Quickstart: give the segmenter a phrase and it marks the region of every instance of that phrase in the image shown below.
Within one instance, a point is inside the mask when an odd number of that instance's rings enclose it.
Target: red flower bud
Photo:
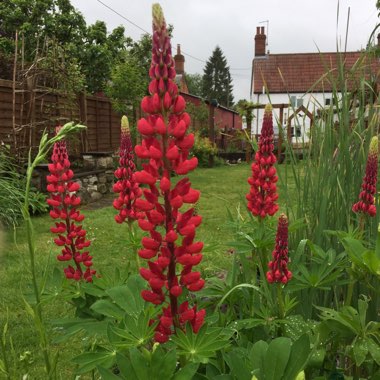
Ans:
[[[183,97],[182,96],[178,96],[175,103],[173,111],[175,113],[180,113],[184,111],[185,107],[185,101]]]
[[[154,129],[146,119],[140,119],[138,122],[138,129],[141,134],[146,135],[150,135],[154,134]]]

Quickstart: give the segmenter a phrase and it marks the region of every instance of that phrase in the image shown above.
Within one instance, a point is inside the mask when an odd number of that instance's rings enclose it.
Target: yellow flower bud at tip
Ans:
[[[375,136],[373,137],[372,137],[369,148],[369,155],[378,155],[378,138],[379,137]]]
[[[129,121],[127,117],[127,116],[123,115],[125,116],[122,116],[121,121],[121,131],[124,133],[130,133],[129,125]]]
[[[271,113],[273,108],[272,109],[272,105],[268,103],[267,105],[266,103],[265,109],[265,113]]]
[[[156,3],[152,5],[152,10],[153,24],[159,28],[161,28],[165,23],[165,21],[162,9],[160,5],[161,4]]]

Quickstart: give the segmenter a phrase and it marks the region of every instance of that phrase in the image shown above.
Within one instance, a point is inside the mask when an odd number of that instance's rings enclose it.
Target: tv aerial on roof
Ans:
[[[262,20],[264,21],[260,21],[259,24],[267,23],[266,24],[266,47],[268,47],[269,33],[269,20]]]

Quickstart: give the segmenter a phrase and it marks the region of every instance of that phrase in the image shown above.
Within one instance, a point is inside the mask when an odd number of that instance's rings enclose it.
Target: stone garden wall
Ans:
[[[80,186],[80,190],[77,193],[81,198],[83,204],[94,202],[113,192],[114,176],[114,159],[112,153],[105,153],[94,152],[84,154],[82,160],[77,163],[78,168],[73,167],[74,173],[74,181],[78,182]],[[46,193],[46,175],[48,175],[48,171],[47,164],[43,164],[38,166],[34,175],[33,185],[41,191]]]

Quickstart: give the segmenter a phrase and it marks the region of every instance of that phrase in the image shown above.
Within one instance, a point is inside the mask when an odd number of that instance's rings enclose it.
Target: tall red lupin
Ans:
[[[146,216],[138,219],[139,227],[150,234],[142,239],[143,248],[138,252],[139,256],[148,261],[148,268],[140,268],[140,275],[148,281],[150,289],[142,291],[142,298],[156,305],[162,305],[162,312],[158,317],[159,323],[156,329],[155,340],[159,342],[166,342],[177,329],[184,329],[186,322],[190,323],[194,332],[198,332],[203,323],[206,310],[198,310],[196,306],[190,306],[187,300],[180,302],[179,297],[189,291],[197,291],[203,288],[205,282],[198,271],[193,269],[202,259],[203,243],[195,241],[195,232],[202,219],[200,215],[195,215],[194,208],[190,207],[185,213],[179,210],[185,204],[194,204],[199,200],[200,192],[192,188],[188,178],[183,178],[174,185],[171,180],[171,174],[184,175],[195,169],[198,163],[197,158],[188,156],[194,143],[194,135],[187,133],[191,117],[185,112],[185,99],[178,94],[178,89],[174,81],[175,75],[174,62],[172,57],[170,40],[161,7],[157,4],[153,4],[153,36],[152,61],[149,73],[151,80],[149,87],[150,96],[145,96],[140,105],[147,116],[139,120],[138,129],[142,136],[142,143],[134,148],[138,157],[149,161],[143,165],[143,170],[135,173],[134,178],[139,184],[147,186],[143,191],[144,198],[136,199],[136,208]]]
[[[359,201],[353,205],[352,210],[356,213],[360,213],[367,214],[373,218],[376,214],[375,197],[377,186],[378,160],[378,137],[374,136],[371,140],[369,150],[366,167],[366,171],[365,176],[363,179],[362,190],[359,195]]]
[[[142,192],[138,184],[133,177],[135,170],[134,154],[133,149],[129,126],[129,122],[127,117],[123,116],[121,120],[121,135],[119,157],[119,166],[114,174],[117,180],[113,187],[114,192],[120,194],[114,201],[112,206],[120,212],[115,217],[116,223],[122,223],[127,220],[129,222],[136,220],[138,216],[135,208],[136,200],[141,196]]]
[[[273,153],[274,147],[274,139],[272,113],[272,107],[268,104],[265,108],[264,116],[259,143],[259,150],[256,152],[254,161],[251,166],[252,170],[252,175],[248,180],[250,186],[250,191],[246,196],[248,203],[247,207],[251,211],[253,215],[262,218],[266,217],[267,215],[272,216],[277,212],[279,207],[276,203],[278,197],[276,183],[278,179],[275,166],[276,158]]]
[[[66,142],[62,140],[54,144],[51,162],[48,167],[50,173],[47,177],[48,184],[47,189],[51,196],[46,201],[52,208],[50,212],[50,216],[57,221],[55,227],[51,227],[51,232],[58,235],[54,240],[57,246],[62,247],[61,254],[56,257],[60,261],[71,261],[73,265],[70,265],[64,269],[65,276],[69,279],[73,279],[78,281],[83,279],[90,283],[96,271],[91,269],[92,265],[92,257],[87,249],[90,245],[90,241],[86,239],[86,232],[79,223],[83,221],[84,217],[77,208],[80,203],[80,198],[75,194],[79,189],[79,183],[72,181],[74,174],[70,167],[70,163],[67,151]],[[59,125],[56,129],[56,134],[61,129]]]
[[[288,220],[286,214],[281,214],[278,221],[278,225],[276,237],[276,243],[274,251],[272,253],[272,261],[270,261],[268,265],[270,270],[267,272],[266,276],[269,283],[278,282],[285,284],[292,278],[292,273],[288,269]]]

